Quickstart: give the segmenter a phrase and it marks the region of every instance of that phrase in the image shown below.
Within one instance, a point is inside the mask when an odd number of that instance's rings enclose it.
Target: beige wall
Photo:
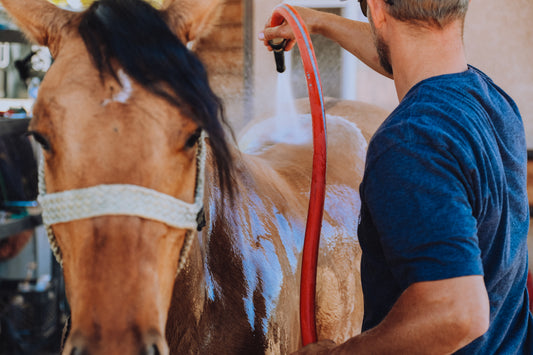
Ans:
[[[532,23],[533,15],[533,1],[529,0],[472,0],[466,22],[465,29],[465,41],[469,63],[484,71],[515,100],[522,114],[529,148],[533,149],[533,27]]]
[[[253,105],[255,112],[255,117],[267,117],[273,115],[275,111],[275,91],[277,83],[277,74],[273,54],[266,49],[262,42],[258,40],[254,40],[253,57],[254,55],[254,69],[253,67],[254,79],[253,85],[254,91]],[[258,33],[262,30],[274,7],[282,1],[278,0],[252,0],[254,8],[254,19],[253,23],[254,31],[253,38],[256,39]]]

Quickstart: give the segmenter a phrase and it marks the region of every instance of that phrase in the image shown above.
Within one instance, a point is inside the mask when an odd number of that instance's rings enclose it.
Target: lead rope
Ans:
[[[205,179],[205,172],[206,156],[205,141],[207,134],[203,130],[199,142],[199,146],[197,156],[197,173],[196,186],[195,199],[199,198],[203,204],[204,187]],[[192,245],[193,239],[193,230],[188,230],[185,237],[184,244],[181,250],[176,275],[177,276],[184,267],[188,258],[188,255]],[[201,218],[205,218],[204,214],[203,207],[198,211],[197,218],[197,222],[201,213],[202,214]],[[198,233],[203,226],[198,226]]]
[[[157,220],[174,227],[187,229],[184,242],[180,254],[176,276],[184,268],[193,242],[194,231],[198,226],[199,215],[203,213],[203,204],[206,156],[205,140],[208,135],[202,130],[197,149],[197,168],[194,204],[190,204],[153,190],[133,185],[101,185],[88,188],[47,194],[44,174],[44,160],[42,152],[39,162],[38,177],[39,202],[43,209],[43,221],[52,251],[58,263],[62,266],[62,254],[56,238],[51,228],[53,224],[68,222],[73,220],[113,214],[138,216],[143,218]]]

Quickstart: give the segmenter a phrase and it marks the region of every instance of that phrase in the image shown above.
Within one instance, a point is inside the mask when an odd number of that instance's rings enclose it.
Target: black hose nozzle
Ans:
[[[271,41],[270,39],[269,44],[273,50],[276,64],[276,68],[279,73],[283,73],[286,69],[285,64],[284,51],[287,41],[286,39],[278,38],[272,40]]]

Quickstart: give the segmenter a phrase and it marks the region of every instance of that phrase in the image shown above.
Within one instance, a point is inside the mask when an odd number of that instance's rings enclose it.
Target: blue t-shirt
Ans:
[[[465,72],[434,77],[424,80],[412,88],[399,105],[378,130],[369,144],[364,178],[360,188],[362,205],[359,228],[359,239],[363,252],[361,268],[365,307],[363,330],[371,329],[382,321],[402,293],[413,283],[473,275],[483,275],[490,302],[490,328],[486,334],[457,353],[464,354],[533,354],[533,317],[530,312],[526,286],[528,266],[527,237],[529,214],[526,186],[526,170],[527,152],[523,124],[515,103],[483,73],[471,66]]]

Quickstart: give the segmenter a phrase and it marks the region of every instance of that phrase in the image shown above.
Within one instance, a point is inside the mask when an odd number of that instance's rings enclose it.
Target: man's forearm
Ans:
[[[332,354],[418,354],[450,354],[462,348],[484,333],[488,326],[489,311],[488,300],[482,277],[477,275],[450,280],[422,283],[406,290],[398,300],[387,316],[378,326],[351,339],[331,351]],[[452,293],[445,289],[452,288]]]
[[[336,42],[342,47],[357,57],[371,68],[388,77],[391,77],[381,66],[371,31],[370,25],[368,23],[351,20],[329,13],[304,7],[295,7],[298,12],[303,19],[309,31],[315,34],[319,34]],[[264,30],[259,35],[259,39],[263,41],[268,47],[268,41],[275,38],[284,38],[289,40],[286,50],[292,49],[295,44],[294,35],[289,27],[286,23],[279,26],[271,27],[267,25]]]

